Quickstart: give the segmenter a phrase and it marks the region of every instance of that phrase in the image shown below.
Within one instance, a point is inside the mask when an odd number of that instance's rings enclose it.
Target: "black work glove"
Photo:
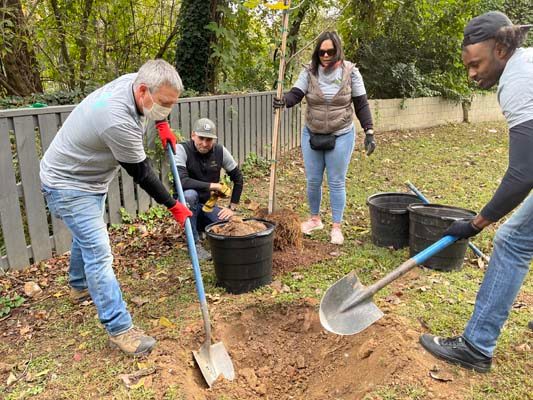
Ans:
[[[370,156],[374,151],[376,147],[376,143],[374,139],[373,130],[370,129],[365,132],[365,136],[364,145],[366,152],[367,156]]]
[[[284,108],[286,104],[285,101],[286,100],[282,97],[281,99],[277,97],[273,97],[273,108],[275,109],[280,108]]]
[[[452,223],[447,229],[442,236],[450,235],[459,238],[457,239],[462,239],[469,238],[478,234],[482,230],[474,225],[473,225],[472,221],[458,220]]]

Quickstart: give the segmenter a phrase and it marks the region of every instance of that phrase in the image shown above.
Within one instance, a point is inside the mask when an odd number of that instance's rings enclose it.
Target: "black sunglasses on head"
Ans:
[[[324,57],[327,53],[328,56],[334,56],[336,54],[336,50],[333,48],[331,49],[323,50],[319,50],[318,53],[320,57]]]

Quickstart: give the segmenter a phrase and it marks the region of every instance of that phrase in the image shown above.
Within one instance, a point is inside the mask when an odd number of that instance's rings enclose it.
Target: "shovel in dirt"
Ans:
[[[421,252],[409,259],[377,282],[368,287],[363,286],[353,271],[328,288],[321,301],[319,313],[321,325],[327,330],[338,335],[352,335],[362,331],[381,318],[385,314],[373,303],[372,298],[374,294],[418,265],[422,263],[456,241],[456,236],[445,236]]]
[[[210,388],[220,375],[230,381],[234,379],[235,375],[233,364],[231,359],[223,343],[212,344],[211,335],[211,326],[208,311],[206,298],[194,239],[190,219],[188,217],[185,223],[185,227],[188,249],[192,264],[195,278],[195,283],[201,309],[205,333],[205,340],[198,351],[193,351],[193,356]],[[173,177],[174,185],[179,197],[179,201],[185,205],[185,199],[179,176],[170,143],[167,148],[169,161]]]

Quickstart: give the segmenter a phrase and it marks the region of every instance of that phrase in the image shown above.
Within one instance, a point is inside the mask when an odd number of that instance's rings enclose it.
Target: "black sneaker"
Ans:
[[[459,365],[465,368],[472,369],[478,372],[489,372],[491,367],[492,358],[484,355],[467,343],[462,336],[448,338],[444,338],[427,334],[420,336],[420,344],[430,353],[436,357],[451,363]]]
[[[200,243],[196,243],[196,245],[195,245],[198,258],[199,261],[210,261],[212,258],[211,253],[203,247]]]
[[[529,329],[533,330],[533,320],[531,321],[529,321],[528,325]]]

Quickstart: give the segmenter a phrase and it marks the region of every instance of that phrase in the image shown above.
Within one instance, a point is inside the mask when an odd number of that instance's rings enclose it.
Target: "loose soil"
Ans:
[[[215,234],[225,236],[245,236],[264,231],[268,228],[264,223],[253,219],[243,220],[242,218],[233,216],[228,222],[215,225],[209,230]]]
[[[191,349],[199,349],[204,331],[199,324],[187,328],[179,343],[172,340],[162,340],[148,359],[158,366],[157,374],[153,379],[153,387],[165,388],[179,382],[184,389],[184,398],[216,400],[221,398],[242,399],[362,399],[368,392],[385,383],[403,385],[415,384],[426,388],[428,397],[434,399],[463,399],[466,395],[466,377],[471,374],[445,365],[424,352],[418,343],[419,332],[406,328],[401,319],[388,315],[364,331],[355,336],[338,336],[325,332],[319,323],[316,300],[306,300],[289,306],[266,301],[259,305],[247,305],[229,312],[221,307],[217,308],[216,316],[212,318],[216,340],[222,340],[232,359],[236,372],[236,379],[231,382],[219,379],[211,390],[207,388],[199,371],[195,366],[191,354]]]

